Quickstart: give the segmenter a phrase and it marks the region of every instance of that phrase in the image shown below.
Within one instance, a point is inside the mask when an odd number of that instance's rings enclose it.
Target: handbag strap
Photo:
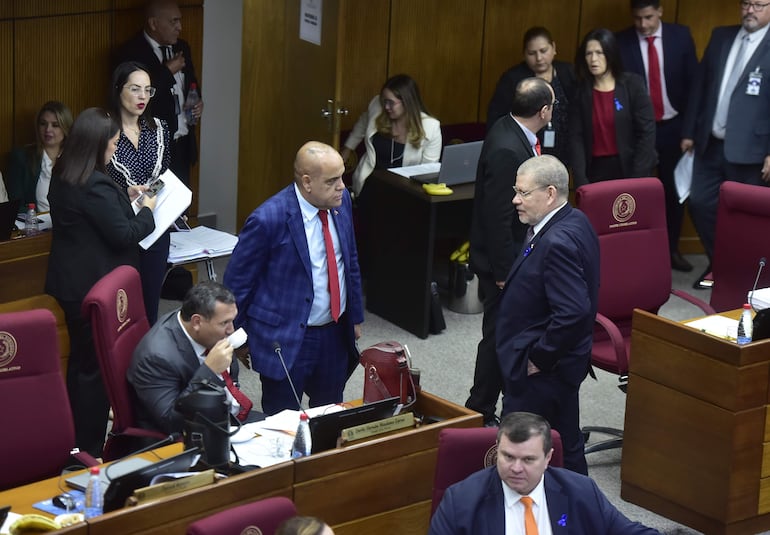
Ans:
[[[383,397],[385,399],[393,397],[390,393],[385,385],[380,379],[379,375],[376,368],[373,364],[369,364],[367,370],[369,379],[375,386]]]

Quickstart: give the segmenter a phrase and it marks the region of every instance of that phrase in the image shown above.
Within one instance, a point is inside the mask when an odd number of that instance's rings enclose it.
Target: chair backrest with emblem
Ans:
[[[187,535],[218,535],[227,534],[250,535],[273,535],[279,526],[286,520],[297,515],[297,511],[293,501],[286,497],[271,497],[225,510],[196,521],[189,525],[187,529]]]

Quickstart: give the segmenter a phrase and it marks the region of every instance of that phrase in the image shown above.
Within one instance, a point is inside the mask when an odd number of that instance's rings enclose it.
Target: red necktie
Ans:
[[[538,535],[538,528],[534,516],[532,508],[533,502],[532,498],[528,496],[524,496],[520,498],[520,499],[525,509],[524,513],[525,531],[525,535]]]
[[[222,376],[228,389],[233,397],[240,405],[240,410],[237,416],[238,420],[245,421],[253,405],[252,401],[235,385],[228,371],[226,370],[222,372]]]
[[[541,154],[541,147],[539,139],[539,137],[536,141],[535,147],[534,148],[537,155],[540,156]]]
[[[321,220],[326,251],[328,272],[332,319],[337,322],[340,315],[340,292],[338,272],[335,253],[333,243],[328,224],[328,214],[326,210],[319,210],[319,216]]]
[[[662,120],[664,112],[659,60],[657,50],[654,43],[656,36],[650,36],[646,38],[648,45],[648,77],[650,96],[653,106],[656,121]]]

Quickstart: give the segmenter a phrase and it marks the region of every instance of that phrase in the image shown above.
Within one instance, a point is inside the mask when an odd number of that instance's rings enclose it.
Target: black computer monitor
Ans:
[[[161,460],[118,477],[111,481],[104,495],[104,513],[122,508],[127,500],[135,490],[149,486],[155,476],[167,473],[180,472],[187,472],[197,461],[200,455],[200,449],[195,447],[169,458]]]
[[[312,446],[311,453],[317,453],[335,448],[337,444],[337,440],[340,436],[343,429],[365,424],[388,417],[393,416],[400,403],[400,397],[393,397],[340,411],[314,417],[309,419],[309,426],[311,434]]]

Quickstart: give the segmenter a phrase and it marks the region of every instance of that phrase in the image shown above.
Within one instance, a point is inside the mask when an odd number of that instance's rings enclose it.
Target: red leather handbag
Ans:
[[[416,388],[410,370],[406,350],[400,343],[393,341],[377,343],[361,352],[361,362],[365,369],[363,401],[369,403],[393,397],[400,397],[401,403],[405,406],[411,405],[416,399]]]

